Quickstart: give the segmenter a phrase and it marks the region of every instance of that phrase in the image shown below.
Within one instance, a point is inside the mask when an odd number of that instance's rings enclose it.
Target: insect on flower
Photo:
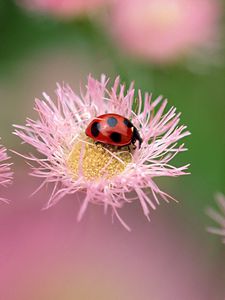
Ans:
[[[116,114],[111,114],[110,113],[99,116],[93,120],[91,122],[88,126],[85,132],[87,136],[91,137],[94,141],[116,146],[124,146],[134,144],[138,139],[139,143],[139,148],[143,141],[138,131],[130,121],[126,118],[120,115]]]
[[[55,103],[45,92],[43,100],[36,100],[35,108],[40,118],[36,121],[28,118],[25,126],[13,125],[17,128],[14,133],[27,143],[33,146],[39,153],[39,155],[22,155],[30,161],[33,167],[32,175],[45,179],[41,186],[49,183],[53,184],[53,190],[46,206],[47,208],[57,203],[60,199],[69,194],[76,194],[82,203],[78,216],[79,221],[90,203],[103,205],[106,212],[110,206],[113,212],[127,229],[129,229],[117,211],[127,203],[138,200],[147,218],[149,219],[150,208],[155,209],[161,198],[168,202],[172,197],[160,190],[153,179],[160,176],[169,176],[174,177],[185,174],[188,166],[175,167],[169,163],[178,152],[185,151],[184,144],[178,145],[178,141],[189,134],[185,126],[179,125],[180,116],[174,107],[165,112],[167,101],[160,97],[153,100],[151,95],[146,93],[143,98],[140,89],[136,96],[132,83],[127,91],[117,76],[112,87],[108,88],[109,80],[103,74],[100,81],[96,80],[89,76],[85,93],[82,89],[80,95],[75,94],[68,85],[58,86],[56,93],[58,98]],[[126,147],[135,144],[136,140],[140,147]]]

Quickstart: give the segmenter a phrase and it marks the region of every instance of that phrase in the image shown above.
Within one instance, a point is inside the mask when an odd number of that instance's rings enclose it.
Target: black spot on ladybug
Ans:
[[[128,119],[124,119],[123,122],[128,128],[134,127],[133,126],[133,125]]]
[[[116,118],[114,117],[109,117],[107,120],[107,124],[111,127],[115,127],[116,126],[118,122]]]
[[[121,134],[117,132],[114,132],[110,134],[110,137],[113,142],[117,143],[121,142]]]
[[[100,123],[98,122],[94,122],[91,127],[91,134],[95,137],[97,137],[99,135],[100,131]]]

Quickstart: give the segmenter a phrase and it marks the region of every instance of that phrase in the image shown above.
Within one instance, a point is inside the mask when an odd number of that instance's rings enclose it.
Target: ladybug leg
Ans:
[[[130,145],[128,145],[129,149],[133,151],[137,148],[136,144],[134,143],[136,143],[136,139],[133,139]]]
[[[95,140],[95,144],[96,146],[102,144],[100,142],[96,141]]]
[[[130,146],[131,145],[127,145],[127,148],[130,153],[132,152],[132,150]]]
[[[119,149],[123,150],[127,149],[130,153],[134,150],[133,146],[130,145],[132,144],[129,144],[125,146],[119,146],[117,147],[118,151]]]

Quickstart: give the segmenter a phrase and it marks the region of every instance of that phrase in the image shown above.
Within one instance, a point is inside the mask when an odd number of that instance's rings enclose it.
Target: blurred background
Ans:
[[[116,220],[112,225],[110,214],[105,216],[101,208],[91,206],[81,223],[75,223],[79,205],[72,197],[65,198],[56,206],[46,211],[41,210],[49,195],[46,188],[32,198],[28,197],[40,182],[28,176],[29,169],[21,158],[13,154],[15,177],[15,184],[3,192],[12,200],[10,205],[0,204],[0,300],[53,299],[88,299],[217,300],[225,298],[225,247],[218,237],[206,233],[206,227],[214,224],[205,213],[206,206],[215,207],[214,194],[219,191],[225,193],[225,75],[224,2],[217,0],[27,0],[0,0],[0,136],[5,147],[21,152],[32,150],[21,144],[19,139],[12,135],[12,124],[24,124],[27,116],[37,118],[33,108],[35,97],[41,97],[43,90],[53,97],[57,82],[66,82],[79,93],[80,84],[85,85],[88,73],[98,78],[103,72],[113,80],[118,74],[125,83],[135,82],[135,87],[152,93],[156,97],[161,94],[182,113],[182,123],[187,125],[192,134],[185,142],[189,150],[175,159],[175,165],[191,163],[191,175],[172,179],[159,178],[158,182],[162,189],[173,195],[180,203],[162,204],[151,215],[151,223],[144,219],[138,202],[122,208],[122,215],[133,230],[128,234]]]

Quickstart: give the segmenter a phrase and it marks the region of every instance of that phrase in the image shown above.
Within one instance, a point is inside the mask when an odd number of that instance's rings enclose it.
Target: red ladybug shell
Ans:
[[[133,139],[133,135],[134,127],[132,123],[126,118],[120,115],[112,113],[101,115],[92,120],[87,127],[85,132],[87,136],[91,137],[94,141],[112,145],[119,146],[123,146],[131,144]]]

